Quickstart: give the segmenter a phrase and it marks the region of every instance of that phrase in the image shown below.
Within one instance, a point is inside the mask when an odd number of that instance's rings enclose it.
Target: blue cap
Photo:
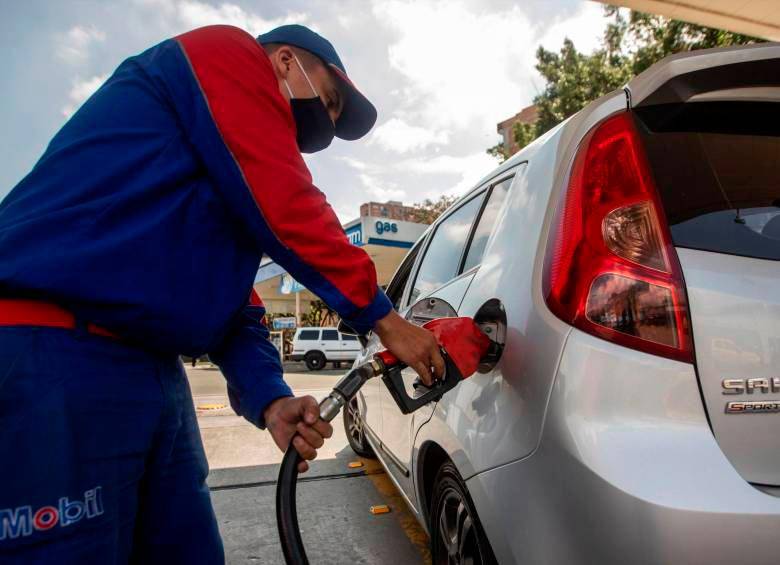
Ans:
[[[342,112],[335,125],[335,135],[341,139],[350,140],[355,140],[363,136],[370,131],[377,119],[377,111],[371,103],[357,88],[347,75],[346,70],[333,45],[326,39],[305,26],[293,24],[281,26],[257,37],[257,41],[261,44],[277,43],[294,46],[307,51],[319,57],[334,73],[341,80],[344,87],[345,98]]]

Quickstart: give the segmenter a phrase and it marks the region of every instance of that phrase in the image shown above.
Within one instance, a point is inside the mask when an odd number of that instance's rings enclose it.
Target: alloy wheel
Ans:
[[[437,545],[438,564],[455,565],[481,565],[483,561],[480,550],[477,532],[466,503],[457,490],[451,489],[444,495],[438,518],[438,536],[434,541]]]
[[[359,445],[365,445],[365,433],[363,421],[359,411],[356,398],[352,398],[347,406],[348,414],[348,427],[347,431],[358,446]]]

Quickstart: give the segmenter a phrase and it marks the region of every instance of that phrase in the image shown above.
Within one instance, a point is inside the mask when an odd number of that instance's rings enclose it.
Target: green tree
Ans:
[[[310,302],[309,311],[301,314],[301,325],[306,326],[317,327],[325,325],[334,325],[337,317],[335,312],[322,301],[317,299]]]
[[[599,49],[590,54],[580,53],[568,37],[559,51],[549,51],[540,46],[536,52],[537,61],[536,68],[545,80],[545,89],[533,100],[538,108],[538,119],[534,126],[515,129],[514,134],[518,144],[522,147],[578,111],[593,100],[618,88],[656,62],[671,54],[699,49],[759,42],[763,39],[630,10],[626,18],[618,8],[605,5],[604,16],[610,19]],[[503,144],[488,148],[487,152],[503,161],[507,157]]]
[[[631,70],[634,75],[642,72],[659,60],[671,54],[701,49],[762,42],[763,39],[720,29],[707,27],[636,11],[630,11],[628,19],[623,18],[619,10],[612,6],[605,6],[605,16],[614,19],[607,28],[606,35],[612,34],[617,38],[626,38],[637,46],[631,58]]]
[[[518,122],[513,125],[513,134],[514,140],[518,147],[518,150],[523,148],[536,138],[536,128],[535,124]],[[497,158],[502,162],[510,157],[507,147],[501,142],[487,150],[488,154]]]
[[[628,56],[612,48],[608,43],[604,47],[589,54],[579,52],[572,41],[567,38],[559,52],[549,51],[540,46],[537,51],[537,69],[545,80],[546,85],[542,93],[535,98],[534,102],[538,108],[538,119],[535,125],[534,138],[539,136],[578,111],[595,99],[624,85],[631,76]]]

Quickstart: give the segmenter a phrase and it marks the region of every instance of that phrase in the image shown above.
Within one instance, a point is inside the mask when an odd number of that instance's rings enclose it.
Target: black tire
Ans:
[[[439,470],[434,485],[430,517],[432,560],[433,565],[480,565],[497,563],[468,492],[467,488],[454,465],[450,462],[445,462]]]
[[[376,456],[366,437],[365,424],[359,410],[357,397],[353,397],[343,410],[343,418],[344,428],[351,448],[358,456],[375,459]]]
[[[316,351],[312,351],[305,355],[304,359],[306,366],[309,370],[316,371],[322,370],[325,366],[327,362],[325,356],[322,352]]]

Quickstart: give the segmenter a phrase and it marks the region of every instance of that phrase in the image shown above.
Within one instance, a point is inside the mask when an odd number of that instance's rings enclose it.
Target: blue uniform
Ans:
[[[0,297],[39,300],[56,304],[72,312],[80,323],[96,324],[116,335],[115,339],[52,328],[0,327],[0,460],[20,462],[10,478],[7,465],[0,473],[0,558],[5,547],[31,547],[55,537],[93,531],[114,516],[113,548],[122,557],[127,540],[129,492],[142,495],[138,512],[151,503],[144,493],[161,489],[142,462],[151,453],[167,448],[188,453],[189,463],[170,467],[197,500],[202,500],[205,462],[177,356],[209,354],[225,375],[232,407],[261,428],[263,410],[272,400],[291,394],[263,322],[263,305],[251,293],[261,255],[268,254],[360,331],[368,331],[392,306],[378,286],[372,262],[360,248],[351,245],[322,193],[314,186],[296,145],[295,124],[264,50],[250,35],[230,26],[210,26],[170,39],[125,62],[58,132],[35,167],[0,204]],[[63,526],[64,510],[58,510],[58,526],[25,532],[16,509],[59,504],[61,497],[84,504],[81,519]],[[117,457],[136,471],[107,465],[103,476],[82,482],[91,461]],[[58,469],[68,477],[63,484],[45,481],[50,449],[63,459]],[[126,453],[96,448],[97,444],[135,445],[136,462]],[[100,487],[101,514],[84,497]],[[181,427],[164,447],[167,422]],[[161,476],[171,482],[164,459],[154,458]],[[94,405],[76,393],[95,386]],[[59,396],[46,396],[54,381],[63,388]],[[83,441],[96,450],[68,450]],[[209,505],[203,523],[214,522]]]

